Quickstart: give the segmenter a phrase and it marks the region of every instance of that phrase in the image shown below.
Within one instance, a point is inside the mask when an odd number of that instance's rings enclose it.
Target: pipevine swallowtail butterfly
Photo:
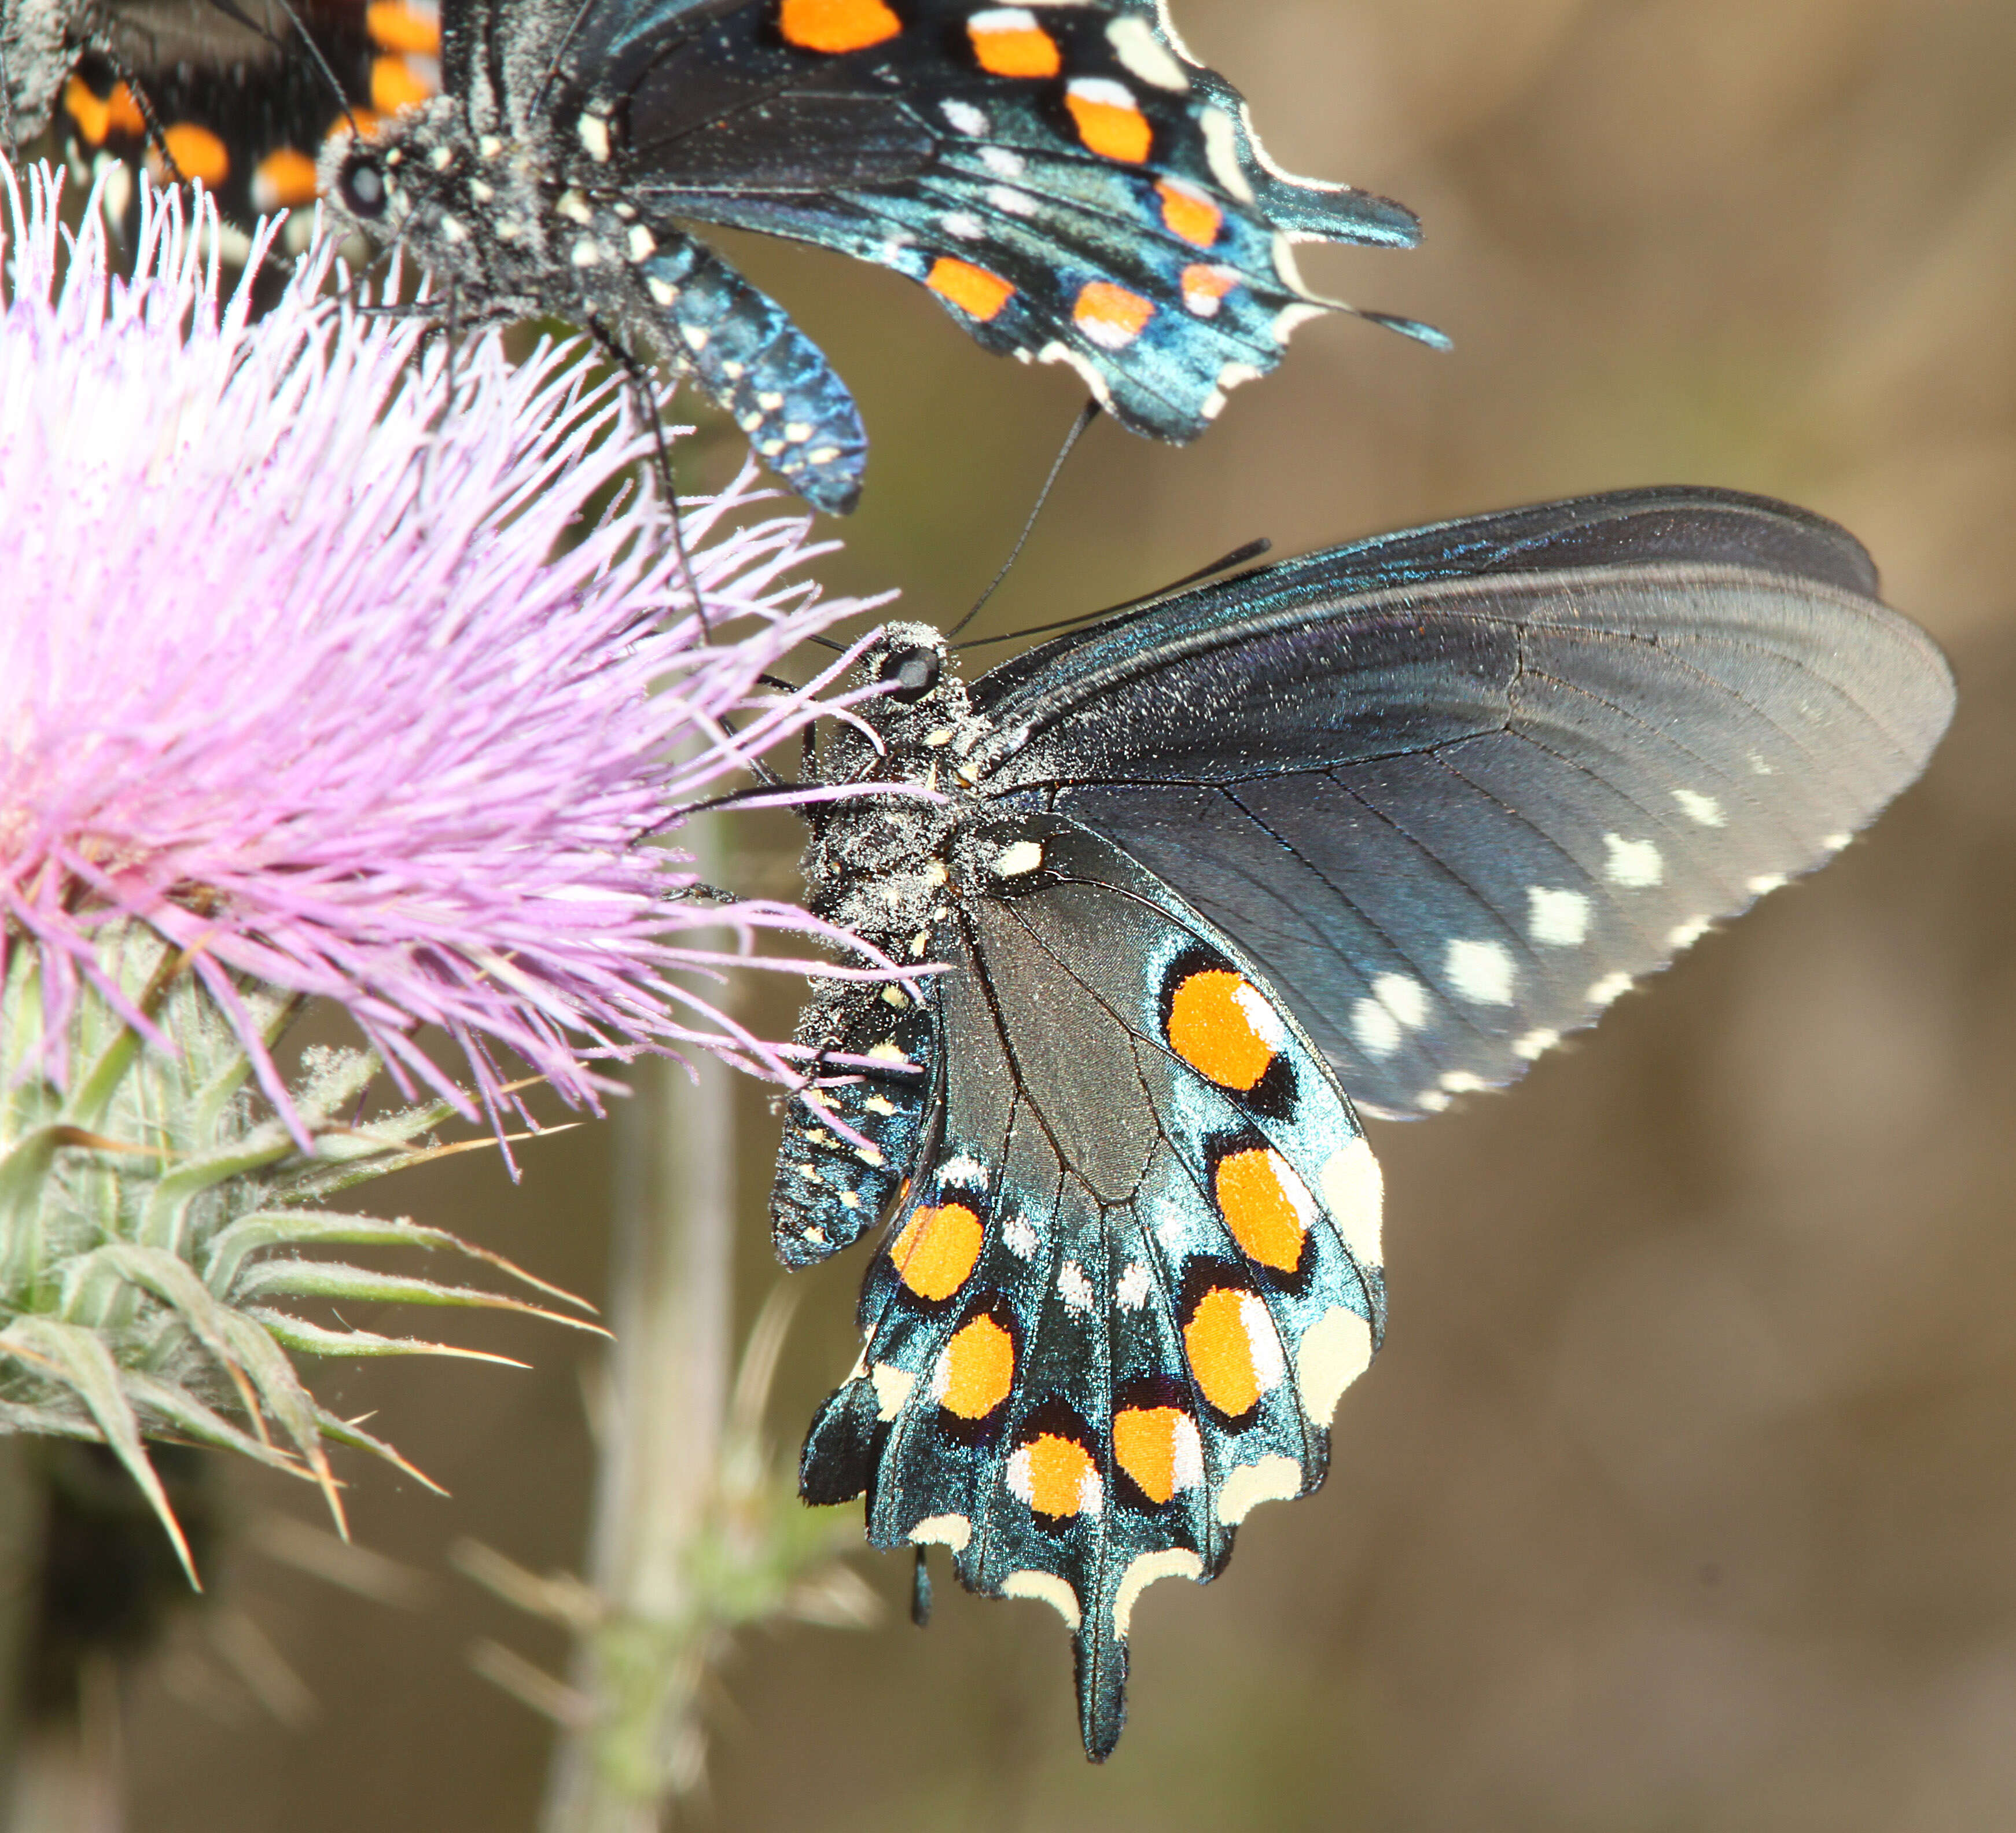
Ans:
[[[1287,176],[1265,157],[1237,92],[1183,50],[1159,0],[1046,0],[1003,7],[978,0],[444,0],[442,95],[325,163],[329,195],[356,223],[448,283],[455,310],[476,315],[552,313],[595,330],[627,353],[658,351],[734,417],[765,463],[819,510],[844,513],[858,498],[867,442],[854,402],[823,355],[780,308],[679,225],[682,219],[767,232],[830,247],[909,275],[989,351],[1071,366],[1111,415],[1136,431],[1181,441],[1200,434],[1234,384],[1271,370],[1295,326],[1332,308],[1304,286],[1292,254],[1298,240],[1410,246],[1418,231],[1408,211],[1363,192]],[[1363,314],[1431,343],[1440,335],[1410,321]]]
[[[1718,921],[1834,855],[1921,772],[1951,715],[1949,673],[1930,639],[1881,603],[1868,556],[1834,524],[1767,499],[1701,489],[1647,489],[1553,503],[1379,538],[1202,585],[1053,640],[963,686],[936,631],[891,625],[864,663],[886,690],[819,752],[820,780],[928,786],[940,801],[865,796],[813,805],[805,868],[813,909],[924,971],[905,982],[822,982],[798,1031],[829,1071],[791,1100],[772,1201],[776,1248],[793,1266],[832,1255],[890,1215],[860,1300],[861,1357],[809,1430],[801,1489],[816,1503],[865,1496],[869,1539],[891,1549],[947,1547],[970,1590],[1053,1604],[1074,1633],[1083,1742],[1100,1759],[1121,1730],[1130,1613],[1147,1583],[1217,1576],[1252,1507],[1309,1493],[1325,1475],[1332,1410],[1383,1336],[1380,1175],[1356,1116],[1432,1114],[1461,1093],[1503,1085]]]

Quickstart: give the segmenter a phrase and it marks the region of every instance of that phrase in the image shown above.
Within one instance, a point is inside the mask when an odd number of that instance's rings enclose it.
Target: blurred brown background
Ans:
[[[1960,719],[1926,781],[1834,866],[1701,948],[1520,1088],[1417,1127],[1375,1129],[1388,1177],[1391,1327],[1385,1352],[1340,1409],[1327,1489],[1253,1518],[1221,1583],[1157,1587],[1136,1619],[1132,1723],[1113,1763],[1094,1772],[1078,1751],[1065,1636],[1049,1612],[940,1593],[927,1635],[902,1621],[905,1563],[863,1557],[892,1607],[881,1630],[758,1637],[729,1666],[715,1712],[712,1823],[729,1829],[1123,1828],[1975,1830],[2016,1825],[2016,14],[2005,0],[1176,0],[1190,44],[1243,87],[1280,161],[1402,198],[1427,225],[1420,252],[1307,255],[1316,285],[1447,327],[1458,349],[1441,358],[1347,320],[1305,328],[1282,373],[1239,392],[1219,428],[1187,452],[1096,428],[985,628],[1042,621],[1149,589],[1259,533],[1282,549],[1560,493],[1652,481],[1709,481],[1784,495],[1845,520],[1874,550],[1895,601],[1947,643],[1962,684]],[[465,1666],[470,1640],[491,1635],[554,1665],[556,1644],[448,1568],[445,1549],[471,1535],[539,1569],[578,1563],[590,1472],[578,1345],[545,1329],[499,1327],[486,1339],[538,1365],[383,1369],[340,1378],[334,1391],[455,1492],[443,1502],[374,1469],[353,1472],[358,1539],[427,1576],[418,1608],[331,1589],[257,1550],[304,1499],[232,1478],[239,1535],[217,1587],[308,1687],[277,1726],[183,1623],[140,1689],[128,1731],[133,1825],[149,1833],[513,1833],[534,1825],[546,1729]],[[1075,404],[1072,378],[987,358],[913,287],[832,257],[742,242],[736,251],[823,343],[859,395],[875,445],[866,503],[825,575],[840,589],[902,587],[915,614],[956,616],[1004,553]],[[595,1126],[527,1151],[521,1187],[475,1157],[384,1196],[592,1293],[601,1289],[609,1129]],[[859,1256],[813,1274],[772,1417],[787,1441],[849,1359]],[[752,1089],[744,1108],[745,1310],[771,1283],[760,1213],[775,1126]],[[746,886],[783,891],[794,842],[785,826],[743,837]],[[781,1029],[790,1002],[773,987],[747,1010]]]

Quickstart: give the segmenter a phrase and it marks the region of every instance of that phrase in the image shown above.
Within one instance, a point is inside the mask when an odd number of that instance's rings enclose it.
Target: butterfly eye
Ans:
[[[383,171],[373,157],[361,156],[347,162],[338,178],[337,189],[343,204],[354,216],[367,220],[376,219],[385,212],[389,191]]]
[[[920,700],[938,685],[942,664],[936,650],[920,646],[893,650],[883,659],[877,675],[880,682],[896,684],[889,697],[905,704]]]

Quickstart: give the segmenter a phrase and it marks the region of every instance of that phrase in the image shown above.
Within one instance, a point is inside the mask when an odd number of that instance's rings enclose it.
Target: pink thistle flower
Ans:
[[[737,525],[749,478],[687,516],[682,563],[657,498],[634,488],[597,521],[585,510],[650,448],[618,390],[587,380],[576,348],[547,347],[514,368],[493,333],[448,348],[417,322],[322,296],[334,257],[318,243],[270,312],[254,319],[248,288],[272,236],[263,232],[238,290],[221,304],[213,208],[199,198],[193,234],[174,194],[145,197],[132,279],[113,274],[97,210],[73,237],[57,221],[57,178],[31,171],[27,200],[4,165],[11,286],[0,332],[0,977],[13,948],[38,951],[45,1073],[60,1082],[65,1017],[86,981],[154,1043],[161,1041],[98,960],[95,933],[139,918],[179,948],[236,1025],[267,1096],[306,1141],[239,989],[244,978],[342,1003],[409,1096],[419,1085],[477,1112],[412,1033],[435,1023],[460,1046],[493,1122],[515,1107],[498,1063],[509,1051],[575,1104],[597,1104],[596,1058],[698,1045],[779,1075],[784,1060],[725,1019],[690,982],[780,929],[860,949],[790,905],[696,899],[689,860],[657,841],[696,798],[817,714],[835,669],[797,693],[772,693],[760,679],[794,645],[864,607],[819,596],[793,569],[821,552],[795,518]]]

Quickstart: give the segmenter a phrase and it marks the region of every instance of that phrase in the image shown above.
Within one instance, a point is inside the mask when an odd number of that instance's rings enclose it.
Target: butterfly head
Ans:
[[[889,624],[862,657],[858,679],[880,690],[861,711],[886,745],[895,774],[927,776],[934,766],[954,765],[977,738],[982,723],[973,714],[966,686],[952,667],[949,645],[939,631],[921,623],[901,622]]]
[[[402,116],[389,129],[332,143],[323,159],[322,189],[340,225],[357,229],[383,248],[398,247],[415,261],[446,279],[473,283],[486,290],[509,283],[510,268],[537,247],[544,203],[523,160],[514,157],[510,143],[495,135],[470,136],[455,99],[444,95]]]

